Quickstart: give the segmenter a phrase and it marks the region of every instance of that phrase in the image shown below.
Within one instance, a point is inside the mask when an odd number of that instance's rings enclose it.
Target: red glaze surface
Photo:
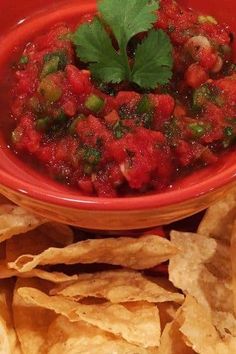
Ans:
[[[97,229],[101,228],[117,230],[122,229],[147,227],[176,220],[205,208],[216,198],[221,196],[236,178],[236,162],[235,151],[226,156],[215,166],[196,172],[175,185],[170,191],[155,195],[141,197],[117,199],[110,199],[82,197],[77,192],[73,192],[65,187],[61,186],[36,172],[17,159],[7,147],[3,134],[0,135],[0,182],[2,186],[0,190],[13,200],[43,215],[48,215],[54,219],[84,227]],[[29,33],[33,35],[49,24],[54,23],[71,16],[71,12],[75,16],[92,10],[96,1],[73,1],[68,5],[67,1],[53,1],[48,7],[48,2],[43,0],[28,1],[24,0],[15,1],[11,0],[1,2],[0,11],[5,14],[1,20],[0,28],[1,36],[1,47],[0,68],[4,65],[9,57],[14,56],[14,47],[29,39]],[[219,21],[227,22],[231,27],[236,32],[236,21],[232,18],[236,10],[236,3],[232,0],[225,0],[224,5],[224,11],[222,11],[222,3],[211,0],[206,1],[188,0],[183,0],[179,2],[206,14],[216,16]],[[25,18],[27,19],[6,36],[5,34],[15,25]],[[8,83],[5,79],[0,91],[2,92],[8,88]],[[0,126],[4,127],[4,111],[0,119]],[[83,212],[89,211],[86,218]],[[107,225],[110,219],[112,224]],[[71,219],[67,216],[71,214]]]

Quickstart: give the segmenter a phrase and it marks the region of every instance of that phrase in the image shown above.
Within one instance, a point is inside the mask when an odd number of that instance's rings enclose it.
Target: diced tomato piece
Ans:
[[[98,142],[100,139],[102,144],[107,144],[111,139],[112,141],[112,136],[110,132],[106,127],[101,121],[100,119],[91,115],[85,119],[80,120],[77,125],[76,130],[78,134],[78,135],[83,143],[88,145],[95,146]]]
[[[82,71],[77,68],[73,65],[67,65],[65,72],[66,71],[67,78],[69,82],[74,93],[78,95],[85,95],[89,94],[92,90],[92,87],[90,79],[90,73],[87,71]]]
[[[185,79],[188,85],[193,88],[196,88],[203,84],[209,79],[209,75],[207,74],[206,70],[202,69],[204,68],[198,64],[192,64],[187,70],[185,74]]]
[[[108,123],[109,125],[113,125],[119,121],[119,119],[120,119],[118,114],[116,110],[112,110],[109,114],[107,114],[104,118],[107,124]]]
[[[199,64],[204,68],[207,70],[211,70],[216,64],[217,60],[217,53],[214,53],[211,49],[210,51],[207,49],[202,49],[199,54]]]
[[[118,93],[115,99],[115,104],[117,108],[117,110],[120,106],[125,105],[129,106],[128,107],[132,109],[133,108],[136,106],[140,99],[140,94],[137,93],[132,91],[131,92],[127,91],[122,91]]]
[[[158,130],[162,128],[165,122],[169,121],[173,113],[175,106],[175,100],[169,95],[158,95],[150,94],[149,97],[154,106],[154,120],[153,125],[154,129]]]
[[[64,112],[67,116],[72,117],[76,115],[77,109],[77,103],[74,98],[73,100],[72,98],[70,99],[69,99],[63,104],[63,108]]]
[[[78,184],[79,188],[86,194],[88,195],[92,195],[94,191],[93,183],[92,182],[90,178],[84,178],[80,180],[79,179]]]
[[[166,237],[165,232],[162,226],[160,226],[146,231],[145,230],[144,235],[156,235],[162,237]]]

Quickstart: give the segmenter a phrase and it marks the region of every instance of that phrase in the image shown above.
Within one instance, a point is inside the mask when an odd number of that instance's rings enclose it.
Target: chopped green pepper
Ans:
[[[20,64],[27,64],[29,60],[28,56],[24,55],[20,58],[19,63]]]
[[[58,71],[59,67],[59,57],[56,57],[56,56],[52,58],[49,61],[45,62],[43,67],[42,70],[41,74],[41,78],[43,78],[52,73],[54,73]]]
[[[66,52],[63,50],[60,51],[52,52],[45,55],[44,58],[44,63],[50,62],[51,60],[56,58],[58,61],[58,70],[64,70],[66,66],[68,63],[68,58]]]
[[[225,137],[232,137],[234,135],[233,128],[229,126],[230,127],[225,127],[224,132]]]
[[[93,94],[89,96],[85,102],[85,107],[94,113],[99,113],[103,108],[105,104],[105,103],[104,99],[99,97],[99,96]]]
[[[113,135],[114,135],[116,139],[120,139],[131,129],[123,125],[121,121],[118,121],[113,127]]]
[[[206,126],[204,124],[196,123],[192,123],[188,125],[189,128],[195,137],[199,137],[203,136],[206,132]]]
[[[42,80],[39,86],[39,91],[42,96],[44,96],[47,101],[53,103],[57,101],[61,98],[62,94],[62,91],[60,87],[53,82],[49,76],[48,76]]]
[[[44,132],[50,127],[51,123],[51,119],[48,117],[44,117],[46,118],[41,118],[36,121],[35,123],[35,127],[37,131]]]

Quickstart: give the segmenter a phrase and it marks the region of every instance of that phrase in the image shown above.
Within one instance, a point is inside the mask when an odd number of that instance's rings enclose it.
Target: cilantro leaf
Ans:
[[[148,35],[143,41],[137,48],[135,57],[135,61],[132,72],[132,81],[139,85],[141,87],[147,89],[152,89],[156,88],[158,84],[166,84],[172,76],[172,71],[171,71],[173,63],[172,54],[172,48],[171,43],[169,38],[165,32],[161,30],[151,30]]]
[[[172,75],[172,47],[168,36],[161,30],[150,30],[156,20],[159,4],[159,0],[99,0],[99,8],[101,20],[97,17],[92,22],[81,25],[73,35],[73,41],[76,46],[76,51],[78,56],[84,62],[89,64],[89,68],[95,78],[106,83],[118,83],[125,81],[135,83],[145,89],[152,89],[156,88],[158,84],[166,84]],[[133,60],[133,68],[126,49],[131,38],[137,34],[149,31],[146,38],[138,46]],[[119,47],[116,51],[114,47],[111,39],[105,28],[106,23],[111,29]]]
[[[122,63],[122,59],[113,47],[112,42],[108,34],[101,23],[97,17],[92,23],[86,23],[80,26],[74,34],[73,37],[73,41],[76,46],[76,52],[82,61],[86,63],[90,63],[89,68],[95,77],[103,82],[107,82],[118,83],[126,79],[126,74],[125,69]]]
[[[123,64],[125,68],[127,80],[130,81],[131,77],[131,71],[128,58],[127,51],[127,46],[130,39],[137,34],[148,30],[151,28],[157,17],[156,11],[158,10],[159,6],[159,0],[130,0],[126,1],[122,0],[103,0],[99,5],[99,10],[104,20],[109,26],[112,30],[119,45],[121,55],[123,59]]]
[[[126,47],[130,39],[137,34],[143,32],[148,31],[156,20],[157,16],[155,12],[159,9],[159,1],[155,0],[112,0],[103,0],[99,5],[99,9],[105,22],[109,25],[113,32],[117,40],[120,47],[124,46]]]

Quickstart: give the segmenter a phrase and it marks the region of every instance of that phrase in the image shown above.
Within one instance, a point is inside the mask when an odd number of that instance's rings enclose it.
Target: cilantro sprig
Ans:
[[[153,25],[157,19],[157,11],[159,7],[159,0],[101,0],[98,4],[100,17],[97,16],[91,23],[86,23],[80,26],[73,35],[73,41],[76,47],[76,52],[81,61],[88,63],[89,69],[96,79],[108,83],[119,83],[123,81],[134,83],[144,89],[154,89],[160,84],[165,84],[171,79],[173,62],[172,55],[172,48],[170,40],[168,36],[164,31],[152,29]],[[133,60],[131,61],[127,53],[127,47],[130,40],[136,35],[147,31],[147,35],[137,47]],[[107,31],[108,26],[117,42],[118,50],[113,46],[112,40]]]

